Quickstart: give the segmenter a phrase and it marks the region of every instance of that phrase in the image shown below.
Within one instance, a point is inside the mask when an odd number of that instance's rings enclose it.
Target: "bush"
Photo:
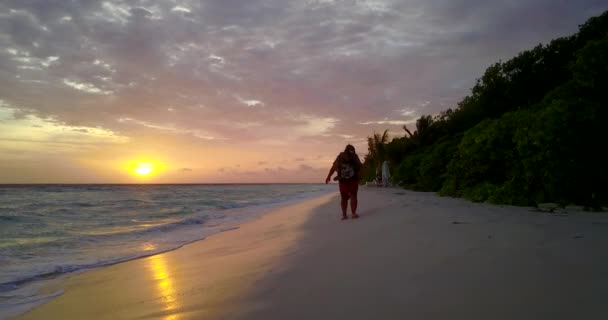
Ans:
[[[547,46],[540,45],[507,61],[492,64],[476,83],[470,94],[463,99],[455,110],[449,109],[434,117],[425,114],[416,123],[416,131],[407,135],[387,144],[384,150],[397,166],[394,177],[402,186],[416,190],[437,191],[442,195],[462,196],[473,201],[486,201],[499,204],[530,205],[545,202],[555,202],[563,205],[572,203],[596,209],[608,205],[608,142],[605,122],[608,118],[608,96],[605,91],[608,86],[608,11],[598,17],[589,19],[576,35],[554,40]]]

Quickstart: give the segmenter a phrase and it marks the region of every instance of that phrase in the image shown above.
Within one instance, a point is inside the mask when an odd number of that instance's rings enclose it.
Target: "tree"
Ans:
[[[375,132],[372,136],[368,137],[368,153],[365,157],[364,166],[365,164],[367,174],[366,179],[368,179],[371,177],[375,178],[376,173],[381,167],[383,161],[387,159],[386,150],[386,146],[389,141],[388,129],[381,134]]]
[[[491,65],[477,81],[471,92],[460,101],[455,109],[449,109],[437,115],[423,115],[416,122],[416,131],[412,132],[404,125],[405,135],[388,142],[387,131],[382,135],[376,133],[368,139],[369,152],[365,159],[373,174],[383,160],[390,159],[396,168],[392,177],[403,186],[418,190],[439,191],[443,194],[463,196],[476,201],[523,205],[545,202],[574,203],[596,208],[608,204],[608,140],[605,133],[605,122],[608,117],[608,96],[605,91],[608,86],[608,11],[590,19],[581,26],[577,34],[552,40],[548,45],[538,45],[504,62],[500,61]]]

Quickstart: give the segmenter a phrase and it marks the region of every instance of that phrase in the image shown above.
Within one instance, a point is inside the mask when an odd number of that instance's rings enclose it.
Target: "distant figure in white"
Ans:
[[[382,165],[382,183],[384,187],[388,187],[390,183],[390,176],[389,165],[389,161],[384,161]]]

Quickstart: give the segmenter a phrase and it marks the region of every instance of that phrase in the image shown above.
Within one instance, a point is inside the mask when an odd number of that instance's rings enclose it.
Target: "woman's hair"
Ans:
[[[345,147],[344,152],[347,152],[348,153],[351,149],[354,153],[355,151],[354,145],[353,147],[351,144],[350,144],[349,144]]]

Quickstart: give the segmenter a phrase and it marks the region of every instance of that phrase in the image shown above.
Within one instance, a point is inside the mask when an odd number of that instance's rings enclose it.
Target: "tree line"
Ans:
[[[365,181],[373,180],[383,160],[389,160],[393,170],[393,182],[408,189],[437,192],[441,195],[463,197],[473,201],[525,206],[548,202],[564,205],[575,204],[597,209],[608,204],[608,87],[608,10],[601,15],[591,18],[574,35],[560,38],[521,53],[509,60],[491,65],[476,83],[469,94],[460,101],[455,108],[446,110],[436,115],[424,115],[417,119],[413,133],[405,126],[403,135],[389,140],[388,131],[368,137],[368,154],[364,157]]]

